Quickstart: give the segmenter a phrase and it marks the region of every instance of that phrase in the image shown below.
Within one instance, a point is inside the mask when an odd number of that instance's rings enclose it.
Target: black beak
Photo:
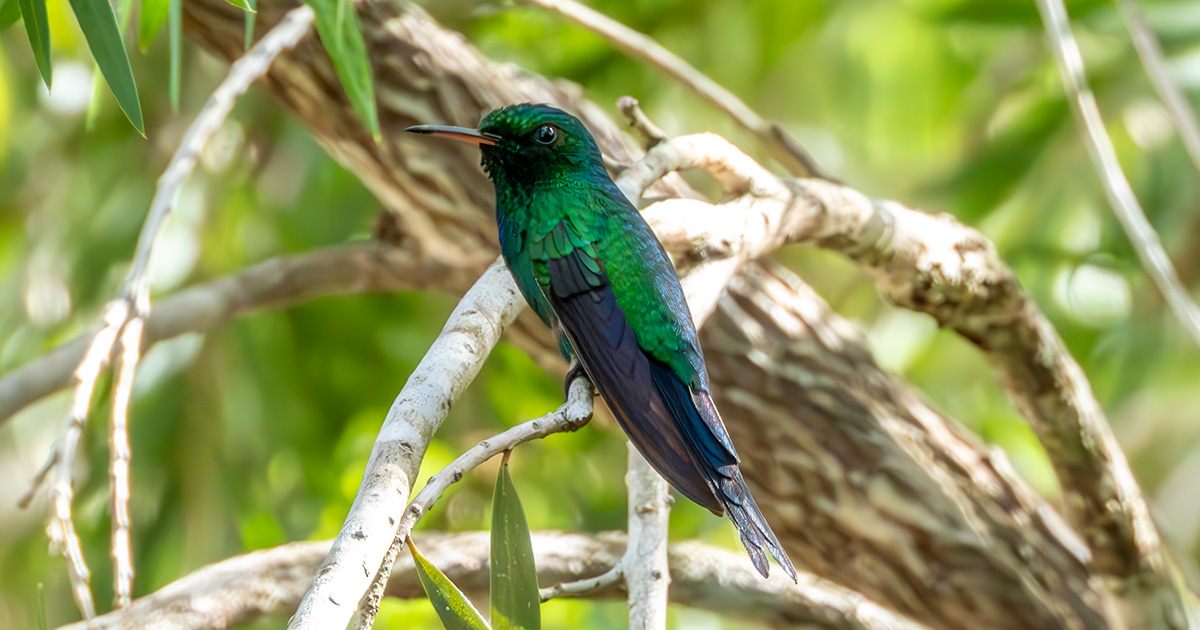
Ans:
[[[476,129],[455,126],[437,125],[415,125],[404,129],[408,132],[445,137],[473,144],[493,146],[497,144],[501,138],[493,134],[483,133]]]

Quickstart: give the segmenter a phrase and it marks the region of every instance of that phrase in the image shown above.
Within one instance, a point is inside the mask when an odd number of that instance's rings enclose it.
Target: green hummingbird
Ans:
[[[447,137],[480,145],[483,167],[495,186],[500,250],[523,296],[542,321],[557,334],[561,353],[573,364],[566,383],[582,368],[638,451],[680,493],[718,515],[728,514],[760,575],[768,576],[767,551],[795,581],[794,567],[755,502],[738,466],[740,460],[712,399],[709,378],[692,318],[672,262],[644,219],[609,176],[594,138],[578,118],[545,104],[518,104],[489,112],[477,129],[437,125],[412,126],[406,131]]]

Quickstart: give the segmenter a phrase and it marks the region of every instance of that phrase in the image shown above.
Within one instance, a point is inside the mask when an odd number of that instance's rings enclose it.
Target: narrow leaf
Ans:
[[[305,0],[314,9],[318,34],[334,66],[335,70],[352,105],[372,135],[378,139],[380,133],[373,87],[371,69],[364,42],[353,7],[348,7],[344,12],[342,18],[338,18],[338,0]]]
[[[181,68],[182,8],[182,0],[168,0],[168,32],[169,54],[169,98],[172,110],[178,112],[180,103]]]
[[[250,2],[247,0],[225,0],[230,4],[243,10],[249,12],[253,12],[256,10],[252,2]]]
[[[489,626],[467,598],[440,570],[421,555],[411,539],[408,540],[408,547],[413,558],[415,567],[422,586],[444,626],[448,630],[488,630]]]
[[[509,629],[536,630],[540,628],[540,597],[529,530],[519,498],[508,471],[507,455],[502,463],[494,491],[491,536],[491,620],[494,628],[501,630]]]
[[[143,118],[135,81],[113,9],[107,0],[69,0],[72,8],[94,58],[119,105],[129,120],[141,135],[145,135]]]
[[[141,52],[147,53],[167,20],[169,8],[169,0],[142,0],[138,24],[138,45]]]
[[[27,35],[39,70],[45,84],[49,89],[52,78],[49,25],[45,0],[18,0],[19,10],[21,14]]]
[[[5,29],[20,18],[20,10],[18,0],[0,0],[0,30]]]
[[[254,36],[254,32],[256,20],[256,0],[247,0],[252,10],[245,13],[244,31],[243,35],[244,43],[244,49],[249,50],[253,44]]]
[[[94,130],[102,105],[103,79],[98,67],[94,63],[91,94],[85,117],[85,129],[90,132]],[[124,33],[127,29],[133,13],[133,0],[120,0],[117,10],[118,20],[121,32]]]
[[[37,609],[36,623],[38,630],[47,630],[48,626],[46,610],[46,606],[44,588],[44,583],[38,582],[36,587]]]

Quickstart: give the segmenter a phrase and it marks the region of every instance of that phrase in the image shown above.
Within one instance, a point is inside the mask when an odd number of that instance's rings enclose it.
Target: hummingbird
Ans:
[[[739,459],[711,395],[710,381],[691,314],[673,264],[646,221],[609,176],[594,138],[578,118],[550,105],[524,103],[488,112],[477,129],[440,125],[416,125],[405,131],[449,138],[480,146],[481,164],[494,186],[500,250],[518,287],[530,307],[557,336],[560,352],[572,364],[565,385],[582,369],[638,452],[681,494],[719,516],[728,515],[759,574],[769,576],[768,552],[795,582],[795,569],[753,498],[739,468]]]

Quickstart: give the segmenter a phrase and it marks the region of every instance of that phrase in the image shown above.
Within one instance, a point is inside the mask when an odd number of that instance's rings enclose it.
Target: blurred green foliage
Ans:
[[[1032,3],[1025,0],[600,0],[595,7],[651,35],[792,131],[828,170],[867,193],[954,215],[989,234],[1087,371],[1173,544],[1194,559],[1200,519],[1192,508],[1200,447],[1200,361],[1144,276],[1105,202],[1063,98]],[[335,534],[351,502],[376,430],[393,397],[438,331],[454,302],[453,296],[414,293],[325,299],[283,311],[255,313],[209,333],[162,343],[147,355],[137,382],[132,421],[136,594],[148,593],[188,571],[242,551]],[[131,48],[148,140],[133,132],[105,90],[91,132],[83,127],[95,69],[65,0],[46,0],[55,88],[47,94],[22,27],[0,34],[0,299],[0,372],[11,370],[88,327],[104,300],[117,291],[158,176],[184,129],[226,67],[185,42],[180,113],[170,110],[168,38],[145,38],[146,56]],[[186,186],[159,248],[156,296],[276,255],[365,238],[378,203],[257,88],[242,100]],[[795,247],[779,254],[840,311],[862,325],[880,362],[914,382],[935,404],[1011,454],[1018,470],[1049,495],[1056,488],[1043,454],[979,353],[926,318],[883,305],[866,275],[835,255]],[[1190,287],[1200,282],[1200,193],[1194,173],[1146,80],[1112,4],[1090,0],[1068,3],[1107,122],[1140,198]],[[494,58],[580,82],[601,105],[629,93],[671,134],[713,129],[753,150],[752,141],[687,91],[579,28],[536,10],[452,0],[429,8]],[[67,400],[60,393],[0,428],[0,560],[0,628],[31,628],[38,616],[38,584],[44,583],[47,621],[54,625],[75,618],[62,561],[46,553],[41,501],[28,513],[12,507],[58,431]],[[521,447],[511,470],[532,528],[596,531],[624,527],[624,441],[612,426],[595,425]],[[557,406],[561,388],[517,349],[502,344],[433,442],[421,474],[423,480],[477,440]],[[111,599],[104,424],[96,421],[86,433],[75,509],[99,602]],[[1142,2],[1194,106],[1200,98],[1200,5],[1188,0]],[[420,525],[420,529],[487,529],[495,462],[464,479]],[[622,627],[623,603],[553,602],[542,609],[545,628]],[[737,547],[728,524],[681,500],[674,510],[671,535]],[[437,627],[428,601],[386,601],[379,627]],[[675,627],[721,627],[717,616],[674,608]],[[2,0],[0,24],[6,20],[17,0]],[[278,627],[280,618],[253,627]]]

